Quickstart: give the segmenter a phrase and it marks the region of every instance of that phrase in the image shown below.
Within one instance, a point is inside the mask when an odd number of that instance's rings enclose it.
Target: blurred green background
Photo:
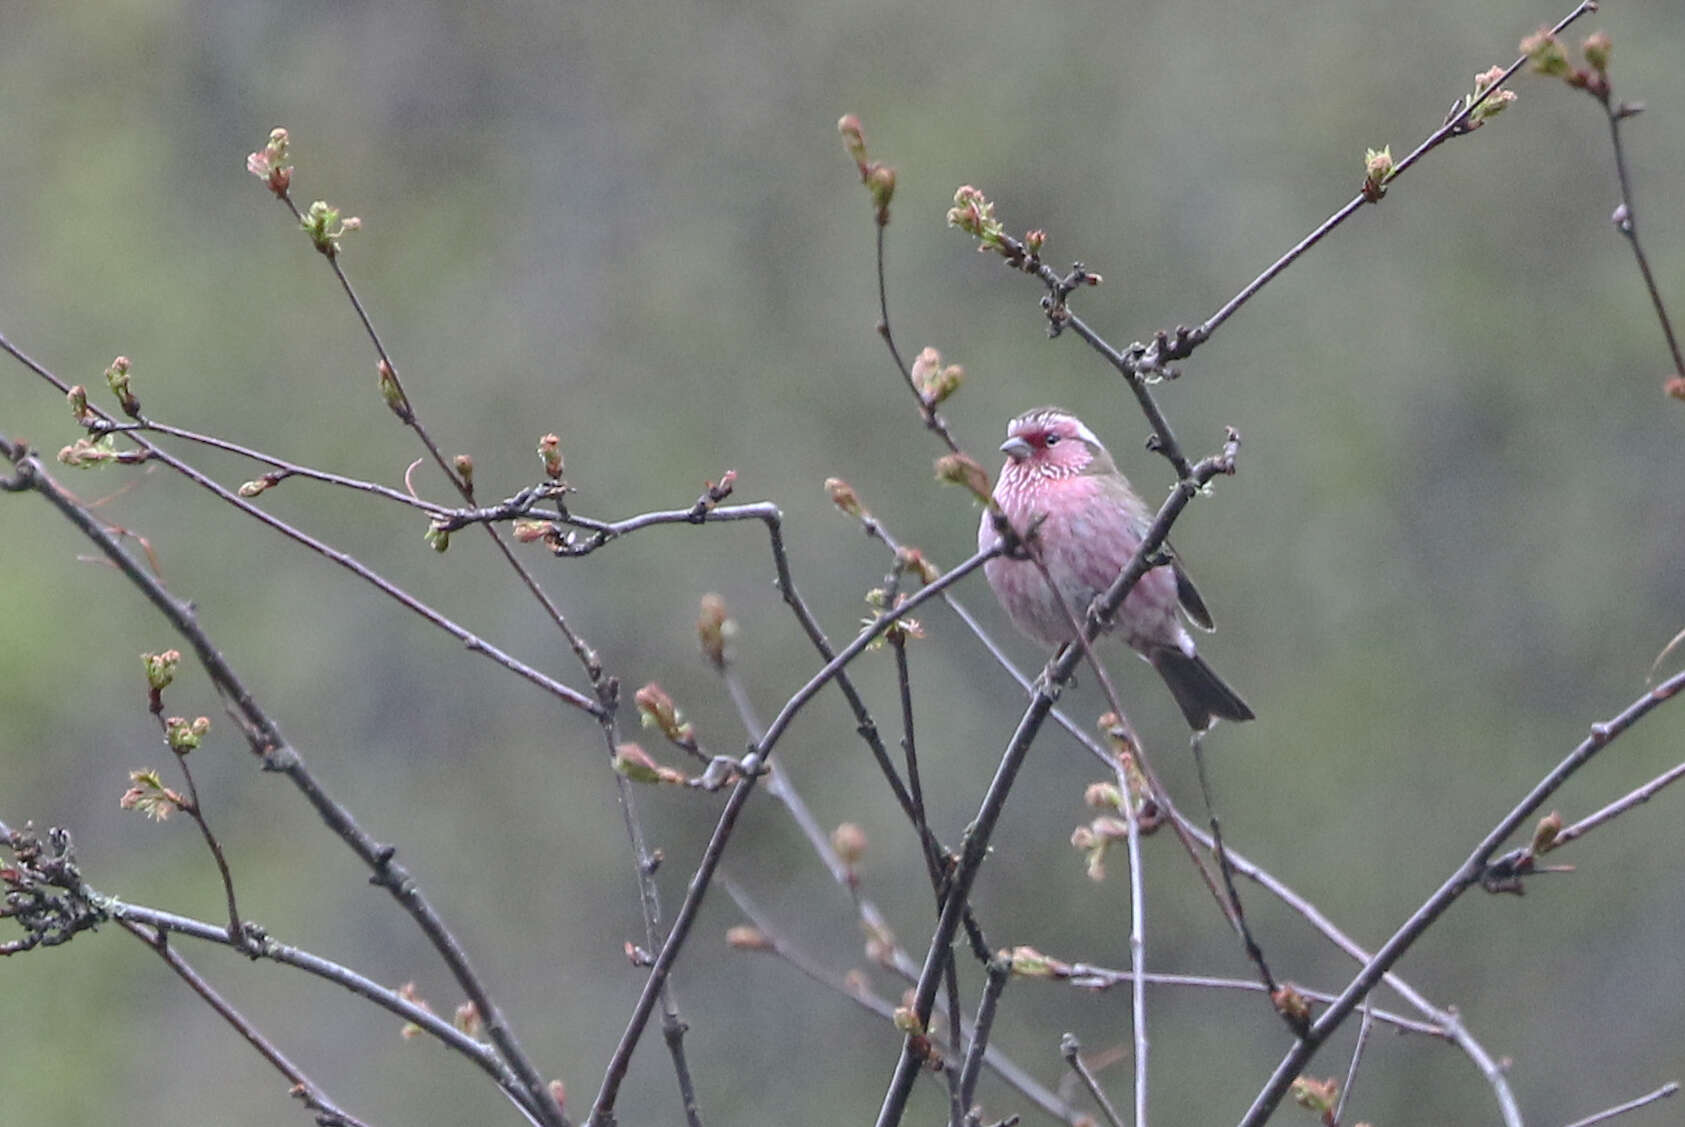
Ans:
[[[876,337],[870,208],[833,130],[843,111],[862,115],[874,156],[899,168],[888,282],[902,346],[936,345],[970,372],[947,417],[989,463],[1007,417],[1046,401],[1078,410],[1152,500],[1170,485],[1127,390],[1073,337],[1047,341],[1035,289],[942,225],[955,186],[983,186],[1012,230],[1046,227],[1051,261],[1083,260],[1108,278],[1078,308],[1118,343],[1203,317],[1356,190],[1365,146],[1409,151],[1481,72],[1567,3],[643,3],[10,3],[0,10],[0,330],[65,378],[92,384],[124,352],[150,415],[393,486],[421,450],[378,401],[372,353],[326,268],[243,164],[275,124],[292,130],[299,202],[324,198],[365,219],[345,258],[433,434],[476,459],[483,497],[504,496],[536,478],[535,439],[560,434],[579,512],[607,518],[686,504],[730,466],[739,498],[781,504],[799,584],[835,640],[848,638],[887,559],[826,501],[823,478],[845,476],[896,533],[948,564],[972,550],[975,509],[929,473],[935,454]],[[1666,354],[1628,252],[1607,221],[1616,199],[1603,119],[1590,100],[1544,79],[1518,79],[1519,103],[1487,129],[1445,147],[1242,311],[1161,395],[1192,453],[1242,430],[1242,471],[1191,508],[1176,535],[1224,629],[1201,646],[1261,716],[1207,742],[1227,833],[1366,944],[1378,944],[1588,727],[1641,693],[1650,660],[1684,624],[1685,406],[1661,396]],[[642,935],[627,848],[596,728],[316,558],[163,471],[60,472],[62,480],[138,536],[333,792],[406,861],[460,934],[531,1051],[583,1115],[642,980],[620,951]],[[1524,898],[1469,894],[1399,968],[1504,1059],[1530,1123],[1564,1123],[1685,1073],[1679,796],[1671,793],[1571,850],[1578,875],[1533,880]],[[135,654],[178,644],[157,615],[38,499],[0,500],[0,819],[72,828],[90,882],[140,902],[215,919],[221,894],[193,828],[118,810],[130,768],[164,766]],[[0,1084],[9,1123],[298,1124],[279,1079],[139,944],[108,930],[0,964]],[[721,591],[742,626],[737,653],[764,716],[818,665],[776,594],[762,531],[735,525],[652,530],[578,562],[526,551],[556,599],[629,688],[659,679],[718,750],[741,747],[741,726],[693,642],[697,597]],[[738,911],[714,894],[674,978],[708,1123],[860,1123],[876,1111],[900,1038],[777,960],[724,948]],[[214,718],[195,772],[250,914],[275,934],[452,1008],[457,992],[413,927],[283,781],[258,773],[196,668],[168,692],[170,710]],[[180,947],[348,1109],[377,1123],[514,1122],[479,1072],[321,982],[184,942]],[[991,943],[1126,966],[1124,884],[1091,884],[1068,840],[1094,766],[1067,738],[1039,743],[975,893]],[[570,655],[476,535],[435,556],[408,510],[294,481],[262,501],[555,676],[583,684]],[[1618,95],[1650,103],[1629,130],[1641,229],[1675,308],[1685,309],[1685,78],[1679,5],[1613,3],[1574,32],[1611,31]],[[939,834],[958,840],[1023,700],[947,611],[933,611],[913,654],[926,788]],[[1256,996],[1152,992],[1153,1098],[1159,1123],[1232,1123],[1287,1045]],[[921,865],[838,697],[827,692],[790,731],[781,760],[825,825],[854,819],[871,835],[862,881],[917,952],[931,922]],[[839,972],[865,963],[850,904],[764,793],[745,816],[728,866],[808,955]],[[1379,1124],[1496,1122],[1489,1090],[1465,1057],[1440,1042],[1378,1034],[1349,1115]],[[1247,964],[1167,835],[1148,845],[1148,958],[1153,969],[1247,976]],[[1065,1029],[1096,1051],[1128,1043],[1128,997],[1022,982],[1007,990],[997,1043],[1052,1085]],[[1680,760],[1683,714],[1666,710],[1621,741],[1552,803],[1577,818]],[[718,796],[639,792],[670,911],[714,820]],[[1170,699],[1143,665],[1115,654],[1120,687],[1174,793],[1197,810],[1197,788]],[[1338,989],[1353,967],[1254,890],[1247,907],[1281,975]],[[76,437],[61,397],[11,361],[0,367],[0,431],[50,451]],[[666,1053],[652,1033],[636,1057],[622,1122],[680,1121]],[[857,667],[885,733],[897,727],[887,656]],[[961,591],[1027,668],[1040,662],[973,581]],[[257,471],[176,445],[229,485]],[[1066,702],[1086,723],[1102,707],[1088,677]],[[922,1085],[911,1122],[944,1115],[936,1084]],[[987,1078],[989,1113],[1034,1110]],[[1343,1073],[1350,1029],[1312,1069]],[[1126,1105],[1128,1063],[1101,1074]],[[1665,1104],[1625,1122],[1677,1122]]]

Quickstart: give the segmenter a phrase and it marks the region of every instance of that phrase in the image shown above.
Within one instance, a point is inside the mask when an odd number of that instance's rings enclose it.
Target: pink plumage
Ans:
[[[992,494],[1015,529],[1025,532],[1035,525],[1043,561],[1066,606],[1080,623],[1093,599],[1111,585],[1138,548],[1154,514],[1131,488],[1093,432],[1069,412],[1050,407],[1029,411],[1010,422],[1002,449],[1008,456]],[[1191,727],[1202,732],[1218,718],[1249,721],[1255,714],[1197,653],[1181,615],[1209,630],[1210,615],[1178,562],[1144,573],[1118,611],[1112,631],[1159,671]],[[984,565],[988,581],[1012,621],[1023,633],[1048,646],[1073,641],[1072,627],[1033,561],[997,557]],[[993,545],[997,536],[990,513],[983,514],[978,533],[979,549]]]

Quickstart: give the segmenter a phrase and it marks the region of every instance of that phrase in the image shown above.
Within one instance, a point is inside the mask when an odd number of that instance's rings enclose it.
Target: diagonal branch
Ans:
[[[1685,672],[1681,672],[1638,698],[1610,720],[1593,725],[1591,733],[1528,793],[1482,840],[1464,862],[1381,947],[1337,999],[1286,1054],[1241,1121],[1242,1127],[1258,1127],[1268,1119],[1293,1081],[1315,1053],[1389,969],[1468,888],[1479,883],[1491,856],[1560,786],[1608,745],[1657,707],[1685,689]]]

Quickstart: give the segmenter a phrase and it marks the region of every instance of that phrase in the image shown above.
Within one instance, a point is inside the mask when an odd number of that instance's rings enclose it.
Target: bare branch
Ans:
[[[1607,1109],[1594,1115],[1574,1122],[1566,1127],[1592,1127],[1596,1124],[1606,1122],[1628,1112],[1675,1095],[1680,1091],[1680,1083],[1670,1082],[1645,1095]]]

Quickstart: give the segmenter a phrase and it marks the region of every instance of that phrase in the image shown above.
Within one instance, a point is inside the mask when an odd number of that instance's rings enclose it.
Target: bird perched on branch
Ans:
[[[1033,537],[1049,578],[1080,625],[1092,600],[1110,586],[1137,551],[1153,521],[1153,513],[1135,493],[1094,433],[1075,416],[1054,406],[1035,409],[1011,420],[1001,449],[1007,456],[992,495],[1018,535]],[[1166,683],[1191,728],[1206,731],[1218,717],[1245,722],[1255,714],[1197,653],[1181,614],[1203,629],[1212,630],[1211,615],[1178,561],[1143,573],[1117,612],[1111,630],[1154,667]],[[1046,645],[1059,645],[1076,640],[1072,624],[1033,559],[999,556],[985,563],[987,580],[1002,605],[1021,632]],[[979,550],[996,543],[995,515],[985,511],[978,530]]]

